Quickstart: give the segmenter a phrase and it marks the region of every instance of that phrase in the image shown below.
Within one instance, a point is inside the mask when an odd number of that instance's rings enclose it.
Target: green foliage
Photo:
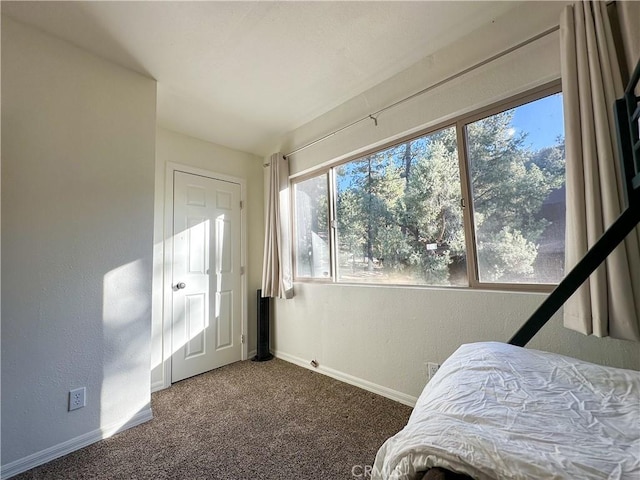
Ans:
[[[340,256],[345,258],[343,263],[349,263],[351,268],[351,273],[355,273],[357,259],[362,257],[362,250],[365,243],[365,235],[366,231],[364,218],[362,214],[363,204],[362,206],[361,199],[355,191],[350,189],[345,191],[338,196],[337,203],[338,234],[340,241]]]
[[[454,281],[452,272],[464,263],[466,253],[456,132],[453,127],[393,147],[339,167],[336,174],[339,263],[340,274],[347,277],[379,274],[393,280],[399,272],[416,283],[448,284]],[[467,144],[480,272],[484,281],[515,281],[532,275],[537,253],[537,242],[548,223],[540,214],[543,203],[552,190],[562,187],[564,180],[564,148],[562,138],[555,147],[533,151],[525,145],[526,135],[514,135],[511,125],[514,111],[507,111],[467,125]]]
[[[482,281],[515,281],[533,274],[533,264],[537,255],[536,245],[529,241],[518,231],[513,231],[506,226],[496,233],[491,233],[478,247],[479,265]]]
[[[533,274],[533,265],[537,256],[537,241],[549,222],[540,215],[543,203],[552,191],[562,186],[564,182],[564,147],[562,139],[558,139],[558,145],[534,152],[524,146],[526,135],[513,135],[511,128],[513,109],[470,124],[467,128],[471,182],[473,191],[474,217],[481,279],[492,281],[508,281],[525,280]]]

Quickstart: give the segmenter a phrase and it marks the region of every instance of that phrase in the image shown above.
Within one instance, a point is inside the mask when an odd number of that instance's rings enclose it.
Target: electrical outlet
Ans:
[[[435,363],[431,362],[428,362],[427,365],[428,375],[428,379],[431,380],[431,379],[436,373],[440,367],[440,364]]]
[[[86,387],[82,387],[77,389],[71,390],[69,393],[69,411],[75,410],[84,407],[86,404]]]

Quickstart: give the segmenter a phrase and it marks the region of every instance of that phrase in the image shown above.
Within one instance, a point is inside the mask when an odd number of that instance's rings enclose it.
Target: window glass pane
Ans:
[[[488,117],[467,125],[466,133],[473,201],[479,276],[480,282],[523,283],[556,283],[563,277],[565,217],[565,160],[562,95],[556,94]]]
[[[462,216],[460,179],[455,128],[451,127],[407,142],[335,168],[337,197],[336,202],[338,261],[338,280],[345,282],[365,282],[398,284],[467,285],[465,242]]]
[[[311,278],[329,278],[331,274],[330,264],[328,206],[328,190],[327,173],[319,176],[294,184],[295,193],[296,229],[296,276]]]

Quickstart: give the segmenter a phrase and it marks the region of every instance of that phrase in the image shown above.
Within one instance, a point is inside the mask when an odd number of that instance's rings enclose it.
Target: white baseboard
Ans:
[[[115,434],[151,420],[153,417],[151,409],[149,408],[139,412],[123,424],[114,424],[97,429],[30,455],[0,467],[0,479],[4,480],[28,470],[85,447],[91,444],[109,437]]]
[[[248,352],[247,360],[252,360],[257,354],[257,350],[253,350],[249,352]]]
[[[152,393],[168,388],[167,384],[166,386],[163,380],[159,380],[161,381],[157,381],[151,384],[151,393]]]
[[[283,352],[275,351],[271,351],[275,356],[283,360],[325,375],[360,388],[396,401],[413,408],[417,402],[417,398],[403,393],[348,374],[331,368],[320,365],[316,368],[311,365],[309,361]]]

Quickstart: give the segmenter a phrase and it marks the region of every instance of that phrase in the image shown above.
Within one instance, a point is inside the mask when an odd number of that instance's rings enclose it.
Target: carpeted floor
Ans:
[[[401,429],[409,418],[410,408],[385,398],[280,360],[266,362],[239,362],[178,383],[151,396],[154,420],[19,475],[13,479],[186,479],[333,480],[363,478],[366,466],[372,465],[376,451],[386,438]]]

